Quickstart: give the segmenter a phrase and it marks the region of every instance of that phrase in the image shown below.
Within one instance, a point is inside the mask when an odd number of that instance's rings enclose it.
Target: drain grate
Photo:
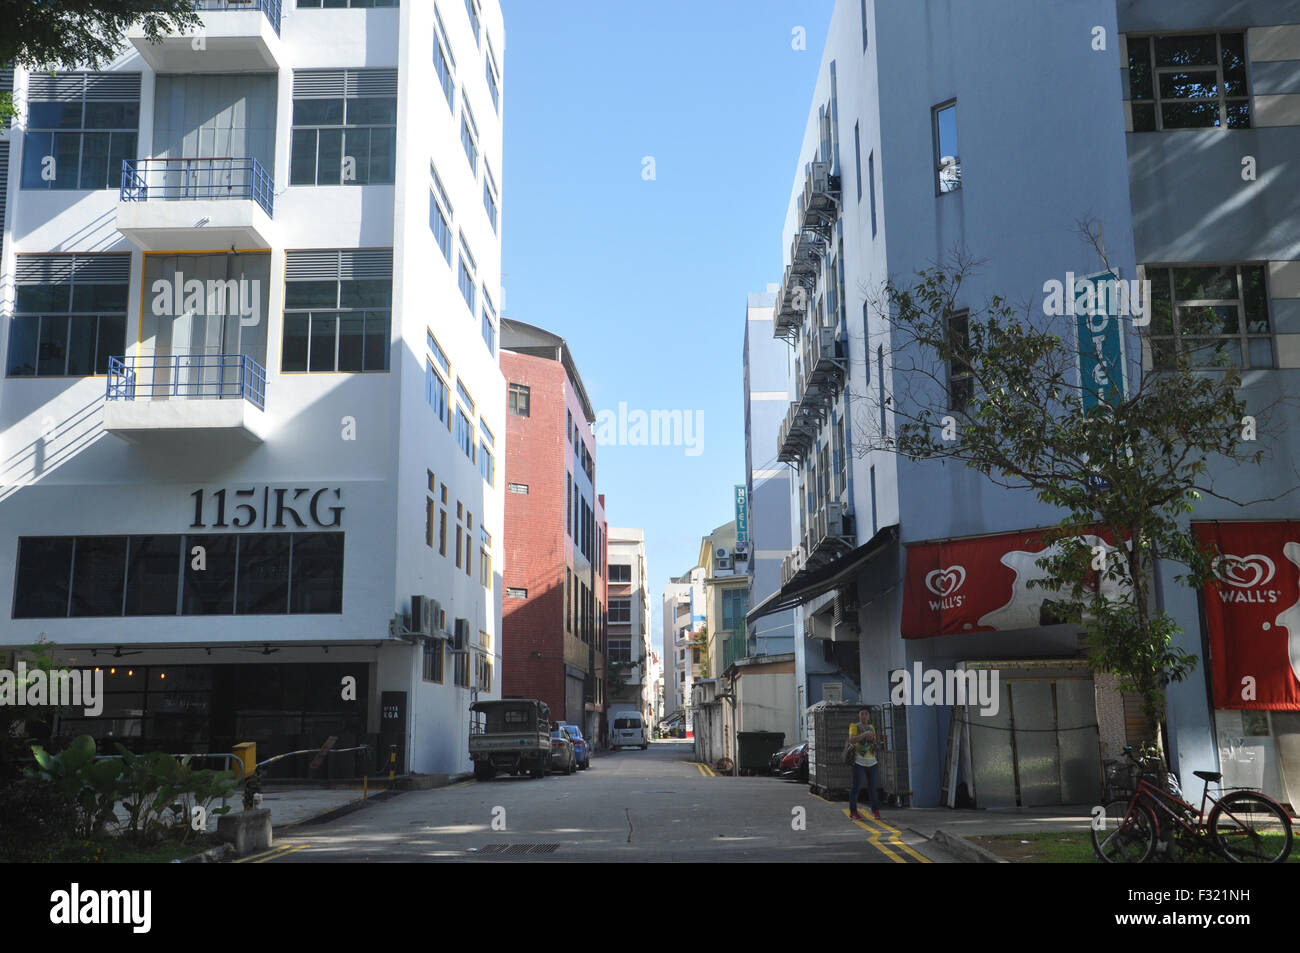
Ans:
[[[511,856],[525,854],[545,854],[554,852],[559,848],[559,843],[543,843],[539,844],[519,843],[517,844],[491,844],[479,849],[476,853],[480,856],[487,855],[506,855]]]

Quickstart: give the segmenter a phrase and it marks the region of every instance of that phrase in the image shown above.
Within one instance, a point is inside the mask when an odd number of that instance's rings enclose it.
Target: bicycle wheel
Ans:
[[[1285,809],[1270,798],[1256,792],[1238,791],[1227,795],[1212,809],[1208,824],[1211,836],[1219,852],[1230,861],[1241,863],[1279,863],[1285,861],[1290,852],[1292,844],[1292,825]]]
[[[1155,848],[1156,832],[1156,821],[1149,807],[1137,804],[1131,816],[1129,811],[1130,801],[1118,800],[1105,804],[1103,816],[1095,819],[1090,833],[1094,851],[1101,860],[1108,863],[1142,863],[1150,857]]]

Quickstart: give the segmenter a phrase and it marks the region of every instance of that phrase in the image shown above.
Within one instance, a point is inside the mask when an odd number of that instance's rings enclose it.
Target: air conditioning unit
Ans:
[[[725,548],[720,547],[715,549],[715,555],[718,559],[722,559],[727,557],[730,555],[729,551]]]
[[[440,630],[438,623],[441,612],[440,604],[435,600],[423,595],[412,595],[411,600],[410,627],[414,633],[429,636],[437,635]]]
[[[716,558],[716,567],[719,569],[724,569],[729,570],[733,568],[732,560],[730,556]]]
[[[819,331],[819,355],[822,359],[835,360],[838,355],[836,354],[838,341],[835,329],[831,328],[821,328]]]
[[[842,506],[838,503],[828,502],[823,506],[824,535],[835,538],[841,538],[845,536]]]

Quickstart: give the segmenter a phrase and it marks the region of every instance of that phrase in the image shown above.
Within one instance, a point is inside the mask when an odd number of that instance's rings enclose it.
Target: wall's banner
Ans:
[[[1215,562],[1215,577],[1203,587],[1215,709],[1243,709],[1300,710],[1300,522],[1202,522],[1191,525],[1199,542],[1213,545],[1220,554]]]

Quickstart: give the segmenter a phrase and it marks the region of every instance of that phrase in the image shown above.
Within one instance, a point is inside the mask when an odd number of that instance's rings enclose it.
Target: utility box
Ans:
[[[256,742],[247,742],[234,745],[232,749],[233,754],[243,763],[243,778],[248,778],[257,772]]]

